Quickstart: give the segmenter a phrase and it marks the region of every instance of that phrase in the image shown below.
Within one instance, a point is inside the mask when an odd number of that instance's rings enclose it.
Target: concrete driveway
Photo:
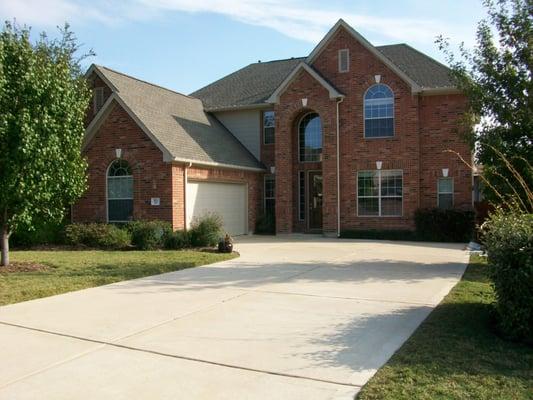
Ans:
[[[210,399],[351,399],[359,389],[411,334],[461,277],[469,258],[461,245],[339,240],[304,235],[283,237],[243,237],[235,245],[242,257],[227,262],[114,284],[8,306],[0,307],[0,399]]]

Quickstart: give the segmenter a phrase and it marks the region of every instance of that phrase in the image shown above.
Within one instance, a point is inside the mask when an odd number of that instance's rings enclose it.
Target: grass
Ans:
[[[413,335],[364,387],[357,398],[358,400],[383,399],[499,399],[533,399],[533,348],[522,344],[504,341],[491,330],[491,304],[494,300],[494,293],[486,274],[486,263],[484,259],[474,256],[463,278],[417,330]]]
[[[39,263],[50,267],[43,271],[2,273],[0,268],[0,305],[4,305],[107,284],[120,281],[138,278],[226,260],[234,257],[234,255],[195,251],[101,251],[12,251],[11,256],[11,261]]]

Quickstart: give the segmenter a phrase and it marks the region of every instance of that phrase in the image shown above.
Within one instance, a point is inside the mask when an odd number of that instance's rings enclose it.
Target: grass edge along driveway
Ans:
[[[184,269],[226,260],[236,257],[236,254],[225,254],[188,250],[164,251],[102,251],[98,250],[70,251],[66,250],[34,251],[13,251],[11,257],[13,262],[31,262],[46,265],[46,269],[41,271],[23,272],[3,272],[0,266],[0,306],[28,300],[50,296],[77,290]]]
[[[473,255],[462,279],[405,343],[363,388],[357,397],[358,400],[391,399],[397,400],[402,399],[533,399],[533,348],[522,344],[504,341],[490,329],[491,312],[494,293],[487,276],[487,265],[485,259]]]

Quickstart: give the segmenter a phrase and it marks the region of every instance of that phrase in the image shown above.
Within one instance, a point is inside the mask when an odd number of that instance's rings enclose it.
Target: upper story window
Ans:
[[[108,170],[107,179],[108,216],[108,222],[126,222],[131,220],[133,216],[133,178],[131,169],[127,161],[121,159],[113,161]]]
[[[275,115],[274,111],[264,111],[263,114],[263,144],[273,144],[275,141]]]
[[[314,162],[321,161],[322,151],[322,129],[320,116],[316,113],[307,113],[300,121],[298,129],[299,139],[299,162]]]
[[[392,90],[387,86],[383,84],[376,84],[368,89],[364,97],[364,121],[365,125],[364,134],[366,138],[383,137],[390,137],[394,136],[394,98]]]
[[[403,186],[403,171],[399,170],[374,170],[372,171],[359,171],[357,177],[357,192],[358,216],[402,216]]]
[[[338,51],[338,66],[339,72],[348,72],[349,70],[349,49],[342,49]]]
[[[96,114],[102,107],[104,103],[104,88],[102,87],[97,87],[94,89],[93,98],[94,114]]]
[[[445,177],[447,178],[438,178],[438,194],[437,198],[438,208],[449,209],[453,207],[453,198],[454,194],[453,183],[453,178]]]

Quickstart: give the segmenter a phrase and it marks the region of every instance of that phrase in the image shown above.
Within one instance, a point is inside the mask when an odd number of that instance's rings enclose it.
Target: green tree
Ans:
[[[533,0],[485,0],[484,4],[487,10],[487,18],[478,23],[476,47],[469,51],[463,44],[460,48],[460,57],[455,57],[446,40],[440,37],[437,41],[447,57],[458,86],[467,95],[469,102],[469,110],[465,117],[466,135],[476,153],[477,161],[483,165],[483,176],[489,184],[485,188],[484,193],[488,200],[496,204],[500,204],[512,198],[531,212],[524,186],[518,181],[507,164],[508,160],[528,185],[532,187],[531,165],[533,161],[533,106],[532,91],[533,41]]]
[[[20,224],[30,228],[35,221],[58,221],[63,218],[67,208],[81,196],[86,187],[86,161],[82,158],[81,149],[84,132],[84,120],[90,97],[90,92],[81,72],[80,61],[88,54],[77,58],[79,47],[75,37],[67,25],[60,31],[60,38],[51,40],[43,33],[33,44],[30,40],[30,30],[6,22],[0,35],[0,198],[1,266],[9,265],[9,236]]]

